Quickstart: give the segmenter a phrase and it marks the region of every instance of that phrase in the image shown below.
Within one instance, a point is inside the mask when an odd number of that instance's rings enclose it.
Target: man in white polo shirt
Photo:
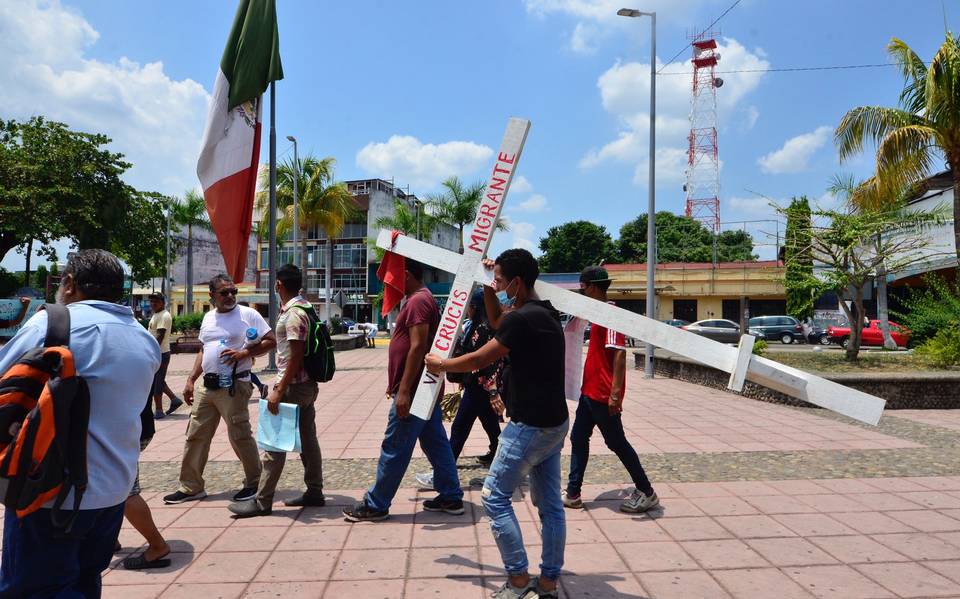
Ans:
[[[263,317],[254,309],[237,304],[237,287],[227,274],[218,274],[209,282],[210,296],[215,309],[206,313],[202,321],[199,339],[204,349],[197,357],[184,389],[184,400],[192,406],[180,476],[180,488],[162,499],[169,505],[206,498],[202,473],[208,457],[211,442],[221,419],[225,421],[231,446],[242,464],[245,476],[242,488],[233,497],[233,501],[246,501],[255,497],[261,471],[258,449],[249,420],[248,404],[253,388],[250,378],[253,357],[267,353],[276,346],[276,337]],[[231,384],[227,387],[218,379],[223,362],[232,366]],[[262,341],[248,348],[244,348],[247,328],[254,328]]]

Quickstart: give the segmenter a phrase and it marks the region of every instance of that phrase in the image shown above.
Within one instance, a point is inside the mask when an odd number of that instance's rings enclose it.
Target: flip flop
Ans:
[[[122,563],[123,567],[128,570],[154,569],[167,567],[171,565],[171,559],[168,558],[169,552],[162,557],[152,560],[147,560],[144,553],[124,559]]]

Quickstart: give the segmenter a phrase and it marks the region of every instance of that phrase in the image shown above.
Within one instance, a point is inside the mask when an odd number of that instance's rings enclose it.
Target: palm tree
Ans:
[[[326,307],[326,317],[329,322],[330,314],[334,241],[342,232],[346,223],[358,213],[357,205],[344,183],[334,181],[334,169],[335,159],[331,157],[321,159],[306,155],[296,166],[292,159],[285,160],[277,167],[277,187],[276,191],[277,205],[282,215],[277,224],[277,237],[282,240],[293,228],[293,181],[296,173],[298,192],[298,222],[301,243],[300,252],[301,266],[306,266],[307,232],[314,227],[320,227],[326,232],[328,248],[325,267]],[[269,179],[261,171],[257,201],[262,213],[267,213],[269,202]]]
[[[459,229],[459,253],[464,254],[464,233],[465,225],[474,222],[482,199],[485,186],[483,182],[479,182],[466,186],[454,175],[441,183],[445,190],[443,194],[428,196],[427,205],[431,208],[432,216],[441,222],[446,223]],[[509,229],[507,223],[502,219],[497,222],[497,230],[504,231]]]
[[[835,140],[842,161],[861,152],[866,141],[871,140],[877,145],[876,158],[876,175],[864,184],[861,203],[885,203],[895,201],[898,190],[907,189],[931,174],[938,159],[945,158],[954,181],[953,216],[956,254],[960,262],[960,40],[948,32],[945,40],[930,63],[926,65],[906,43],[893,37],[886,50],[900,66],[905,82],[899,98],[899,107],[863,106],[852,109],[844,116],[835,133]]]
[[[180,226],[186,226],[188,234],[187,241],[187,256],[185,294],[185,314],[192,314],[193,300],[193,228],[197,227],[206,230],[210,230],[211,226],[208,219],[204,198],[193,189],[187,191],[183,199],[175,199],[172,209],[172,220]]]

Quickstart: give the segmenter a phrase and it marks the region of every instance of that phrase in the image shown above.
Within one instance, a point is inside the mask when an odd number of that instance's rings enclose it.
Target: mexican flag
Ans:
[[[260,150],[262,95],[270,82],[282,79],[275,0],[241,0],[227,42],[216,78],[197,169],[211,223],[220,245],[227,271],[235,282],[242,282],[246,265]]]

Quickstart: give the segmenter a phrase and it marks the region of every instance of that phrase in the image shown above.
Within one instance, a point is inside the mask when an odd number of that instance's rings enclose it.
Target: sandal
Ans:
[[[155,569],[169,567],[171,564],[171,559],[167,557],[169,552],[163,556],[153,560],[146,560],[145,552],[138,555],[125,558],[122,563],[123,567],[128,570]]]

